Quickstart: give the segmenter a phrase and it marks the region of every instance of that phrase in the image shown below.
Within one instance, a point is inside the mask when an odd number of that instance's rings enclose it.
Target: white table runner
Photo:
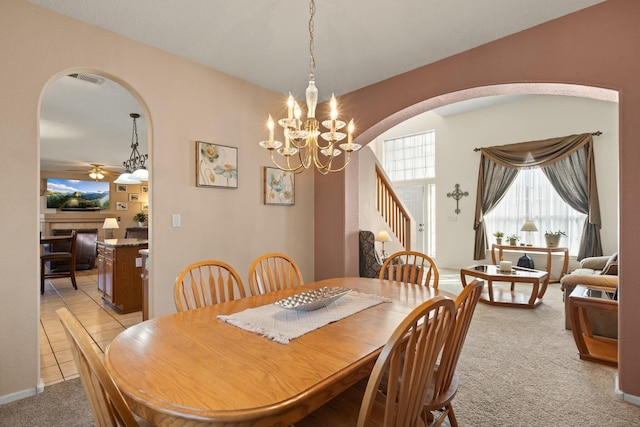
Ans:
[[[292,340],[314,330],[381,303],[390,301],[389,299],[375,295],[352,291],[344,296],[317,310],[307,311],[284,309],[272,304],[249,309],[229,315],[217,315],[219,319],[245,330],[256,333],[282,344],[287,344]]]

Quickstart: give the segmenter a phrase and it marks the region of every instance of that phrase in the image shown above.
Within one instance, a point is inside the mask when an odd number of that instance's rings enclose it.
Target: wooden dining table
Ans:
[[[425,286],[369,278],[349,277],[323,280],[288,289],[150,319],[126,329],[111,342],[105,354],[105,365],[134,413],[155,425],[166,426],[285,426],[293,424],[369,374],[381,350],[397,326],[415,307],[439,294],[455,299],[455,294]],[[248,309],[272,304],[280,299],[302,292],[323,287],[345,287],[359,292],[386,297],[386,301],[319,328],[283,344],[218,319],[217,315],[228,315]]]

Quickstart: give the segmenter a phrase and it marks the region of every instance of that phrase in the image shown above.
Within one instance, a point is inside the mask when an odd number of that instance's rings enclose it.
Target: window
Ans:
[[[581,236],[586,214],[579,213],[564,202],[556,192],[539,167],[530,169],[522,169],[506,195],[494,209],[485,216],[485,220],[487,235],[491,242],[494,231],[502,231],[505,235],[516,234],[520,236],[520,243],[531,243],[535,246],[546,247],[544,235],[545,231],[564,231],[568,237],[563,237],[559,245],[569,247],[569,255],[577,255]],[[538,228],[538,232],[524,232],[520,230],[525,221],[531,219]],[[527,233],[531,233],[531,242],[528,241]]]
[[[383,150],[383,163],[385,171],[396,188],[396,191],[416,222],[418,243],[411,248],[414,250],[425,253],[435,258],[435,130],[384,140]]]
[[[435,131],[430,131],[411,135],[390,139],[384,141],[384,169],[392,182],[405,181],[431,178],[435,178]]]

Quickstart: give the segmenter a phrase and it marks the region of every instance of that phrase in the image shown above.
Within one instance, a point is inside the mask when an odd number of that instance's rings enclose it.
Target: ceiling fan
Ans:
[[[104,169],[102,164],[90,164],[91,168],[87,171],[88,175],[97,182],[105,177],[105,175],[108,175],[114,173]],[[83,170],[71,170],[71,169],[68,171],[85,171]]]

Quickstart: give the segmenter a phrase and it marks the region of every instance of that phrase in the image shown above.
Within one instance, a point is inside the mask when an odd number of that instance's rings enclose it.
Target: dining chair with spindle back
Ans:
[[[422,420],[424,396],[433,376],[438,357],[453,327],[455,316],[454,301],[441,295],[427,300],[411,312],[394,331],[378,357],[369,378],[361,381],[334,398],[306,417],[295,423],[295,427],[304,427],[334,425],[351,425],[414,426],[419,424]],[[379,392],[382,379],[387,379],[385,394]]]
[[[451,427],[457,427],[457,421],[451,403],[457,392],[460,379],[456,373],[456,368],[473,315],[483,289],[484,281],[476,279],[464,288],[455,300],[456,312],[455,323],[450,335],[445,343],[440,361],[437,366],[426,396],[424,407],[426,417],[430,427],[438,427],[448,418]],[[438,417],[434,419],[433,411],[440,411]]]
[[[246,291],[243,283],[237,271],[227,263],[216,260],[203,260],[189,265],[180,272],[175,281],[175,291],[174,296],[176,308],[179,312],[246,297]]]
[[[394,281],[417,284],[423,284],[438,289],[439,275],[437,266],[434,260],[426,254],[414,251],[399,251],[388,257],[384,262],[379,275],[380,279],[388,279]]]
[[[286,254],[278,253],[267,253],[254,260],[249,270],[249,283],[252,294],[257,295],[283,289],[295,287],[304,284],[303,278],[300,269],[292,258]]]
[[[137,427],[139,424],[125,400],[94,349],[89,335],[80,323],[66,307],[56,310],[70,345],[73,358],[77,367],[80,378],[89,402],[96,426],[125,426]]]

